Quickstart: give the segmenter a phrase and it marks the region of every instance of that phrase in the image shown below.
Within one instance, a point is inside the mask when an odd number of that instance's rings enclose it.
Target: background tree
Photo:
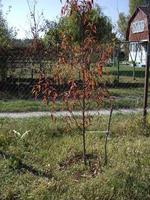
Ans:
[[[13,39],[14,35],[13,28],[9,28],[6,20],[4,17],[2,9],[2,1],[0,0],[0,46],[2,47],[6,47],[11,45],[12,37]]]
[[[0,0],[0,57],[1,55],[0,62],[0,80],[5,81],[5,80],[7,76],[7,69],[6,65],[7,55],[7,51],[5,51],[5,56],[4,53],[3,49],[5,50],[7,48],[11,46],[12,46],[12,41],[15,35],[15,33],[13,29],[14,28],[9,28],[6,20],[4,17],[2,9],[2,1]]]
[[[60,39],[61,32],[63,32],[69,36],[69,34],[72,38],[73,43],[78,43],[78,45],[81,41],[81,19],[79,13],[74,11],[74,5],[72,5],[71,11],[71,15],[68,14],[60,18],[58,23],[54,22],[50,22],[49,25],[49,30],[45,36],[44,40],[47,44],[49,41],[49,44],[60,43],[61,37]],[[93,23],[94,24],[97,31],[94,34],[94,35],[99,42],[110,41],[114,35],[112,32],[113,27],[111,22],[109,18],[102,13],[100,6],[96,4],[96,6],[92,8],[89,18],[92,24]],[[102,26],[103,28],[103,29],[101,28]]]
[[[89,17],[90,23],[94,24],[96,29],[96,33],[93,34],[99,42],[111,40],[112,38],[112,27],[113,29],[110,19],[103,14],[101,9],[99,5],[96,4],[96,6],[92,8],[91,13],[90,11]],[[76,42],[80,42],[81,36],[80,38],[81,27],[81,23],[80,18],[78,12],[72,12],[72,13],[70,16],[66,17],[66,23],[63,23],[66,25],[65,30],[69,31],[68,32],[68,34],[72,35],[74,39],[72,39]],[[102,28],[103,26],[103,30]]]
[[[12,41],[14,47],[27,47],[32,44],[32,39],[15,39],[17,38],[13,39],[13,43]]]
[[[114,34],[112,32],[113,26],[110,19],[106,16],[103,13],[99,5],[97,3],[94,8],[92,10],[91,15],[92,23],[95,24],[96,28],[96,39],[100,42],[102,42],[107,41],[107,42],[112,40],[112,37],[114,37]]]
[[[32,53],[37,54],[38,52],[39,56],[39,60],[40,58],[40,50],[44,48],[44,44],[42,39],[41,39],[44,34],[46,31],[47,26],[43,11],[39,12],[37,8],[37,5],[38,1],[36,0],[26,0],[28,6],[29,12],[29,20],[30,28],[28,32],[29,35],[30,33],[30,38],[32,39],[32,43],[31,48]]]
[[[127,15],[126,14],[121,12],[120,14],[119,12],[119,18],[117,22],[118,31],[119,33],[119,37],[120,41],[125,41],[126,39],[126,35],[128,24],[130,17],[131,16]],[[136,52],[134,60],[131,55],[130,48],[130,44],[128,43],[122,43],[118,48],[119,50],[118,55],[118,59],[121,60],[121,55],[120,50],[122,50],[123,59],[128,59],[129,54],[132,59],[133,69],[133,80],[135,80],[135,72],[136,62],[137,52],[138,48],[136,46]]]
[[[126,33],[128,25],[129,17],[130,19],[129,15],[124,14],[126,13],[121,12],[120,14],[119,12],[119,18],[117,22],[117,24],[119,35],[119,39],[124,40],[126,39]]]
[[[132,16],[136,8],[137,7],[143,5],[149,5],[150,4],[150,0],[130,0],[129,3],[129,8],[131,17]]]
[[[59,22],[51,21],[46,20],[47,28],[48,31],[47,32],[45,35],[43,40],[46,46],[49,47],[51,46],[56,47],[60,44],[61,40],[61,36],[62,28],[63,24],[62,19],[61,17],[59,20]]]
[[[39,39],[41,35],[45,30],[46,29],[46,25],[44,17],[44,13],[43,12],[39,12],[37,9],[37,1],[35,0],[26,0],[27,2],[28,7],[30,15],[29,21],[30,25],[30,29],[31,37],[34,39]]]
[[[28,32],[29,35],[30,33],[30,37],[32,40],[32,44],[28,46],[28,51],[32,56],[37,57],[34,59],[38,59],[38,60],[40,64],[40,69],[42,69],[42,55],[45,47],[43,42],[42,37],[46,30],[46,21],[44,17],[44,13],[42,11],[40,12],[38,11],[37,6],[38,1],[34,0],[26,0],[28,6],[29,12],[29,20],[30,28]]]

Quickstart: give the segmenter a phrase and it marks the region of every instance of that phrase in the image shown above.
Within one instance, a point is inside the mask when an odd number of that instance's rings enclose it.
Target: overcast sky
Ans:
[[[12,6],[11,11],[7,16],[7,20],[10,27],[13,26],[17,28],[18,32],[17,38],[24,38],[26,37],[25,30],[26,32],[29,28],[29,19],[28,21],[29,12],[26,0],[2,0],[3,8],[3,12],[6,13],[8,9],[9,6]],[[118,18],[118,12],[124,12],[128,15],[128,8],[129,0],[97,0],[96,3],[98,3],[102,9],[105,15],[106,15],[110,18],[113,23],[114,24],[115,24]],[[43,11],[44,13],[45,18],[46,18],[50,20],[54,20],[58,17],[60,16],[61,7],[62,5],[59,0],[38,0],[38,2],[37,6],[39,11]]]

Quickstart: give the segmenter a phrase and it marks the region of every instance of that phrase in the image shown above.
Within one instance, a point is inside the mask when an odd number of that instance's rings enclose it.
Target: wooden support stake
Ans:
[[[149,77],[149,72],[150,58],[150,44],[148,41],[147,46],[147,58],[145,72],[145,78],[144,93],[144,106],[143,113],[144,121],[146,124],[147,109],[148,95],[148,91]]]
[[[119,84],[120,71],[120,43],[119,46],[117,54],[117,78]]]

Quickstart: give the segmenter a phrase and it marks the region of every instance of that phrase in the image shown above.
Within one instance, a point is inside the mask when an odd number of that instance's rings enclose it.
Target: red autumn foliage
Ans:
[[[35,96],[42,95],[44,102],[48,103],[50,100],[53,104],[57,102],[56,101],[61,99],[64,103],[61,108],[65,108],[71,113],[71,117],[67,118],[66,122],[71,126],[73,121],[82,132],[83,140],[83,153],[84,163],[87,164],[86,153],[86,132],[87,128],[91,125],[93,117],[89,113],[91,103],[94,102],[97,110],[101,107],[105,99],[110,97],[109,93],[105,85],[105,82],[102,76],[103,68],[106,64],[111,55],[111,51],[110,44],[105,46],[97,42],[93,34],[96,32],[96,28],[94,24],[92,24],[90,18],[89,20],[91,10],[93,5],[93,1],[77,0],[67,0],[62,10],[62,14],[69,13],[70,15],[74,12],[78,12],[80,14],[82,25],[81,33],[82,37],[81,43],[77,45],[73,44],[71,36],[64,33],[62,33],[62,41],[59,53],[59,59],[57,63],[52,67],[51,74],[51,79],[49,79],[43,74],[40,75],[39,82],[35,86],[33,90]],[[73,110],[77,107],[75,106],[79,106],[81,111],[81,118],[76,118],[73,113]],[[93,65],[93,57],[96,56],[96,60]]]

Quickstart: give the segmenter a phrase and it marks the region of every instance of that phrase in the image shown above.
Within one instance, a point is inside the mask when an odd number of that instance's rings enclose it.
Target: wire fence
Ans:
[[[58,58],[58,49],[47,49],[35,51],[30,54],[30,51],[25,48],[14,48],[10,49],[1,49],[0,52],[0,112],[11,111],[9,112],[18,111],[37,111],[48,110],[48,107],[43,104],[40,99],[35,102],[34,97],[32,90],[34,86],[38,80],[40,71],[43,69],[47,77],[50,76],[52,67]],[[143,108],[144,96],[144,89],[145,69],[144,64],[140,65],[140,61],[136,62],[137,57],[139,59],[138,51],[136,56],[134,50],[133,53],[130,44],[121,44],[120,46],[114,49],[113,57],[108,64],[104,67],[103,72],[103,76],[106,80],[106,84],[111,96],[115,99],[114,102],[114,108],[118,109],[121,108],[125,109],[128,108]],[[105,104],[103,108],[107,108],[107,104]],[[148,106],[150,102],[148,97]],[[147,95],[150,96],[150,91]]]

